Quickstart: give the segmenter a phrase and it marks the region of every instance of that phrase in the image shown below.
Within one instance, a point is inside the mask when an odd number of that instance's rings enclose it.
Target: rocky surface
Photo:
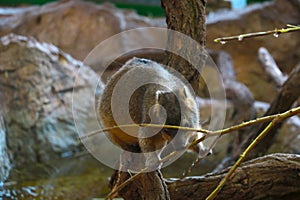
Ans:
[[[231,2],[227,1],[219,0],[209,0],[208,2],[207,0],[206,8],[206,12],[208,13],[216,11],[220,9],[230,9],[231,7]]]
[[[250,32],[259,31],[270,30],[284,27],[288,24],[300,24],[300,2],[295,0],[290,1],[280,0],[271,1],[263,4],[253,4],[241,10],[225,11],[209,14],[207,18],[207,48],[215,50],[225,50],[232,56],[238,80],[248,86],[256,100],[266,101],[270,102],[274,97],[276,93],[276,88],[271,84],[263,71],[257,58],[258,49],[262,46],[267,48],[274,57],[280,68],[287,74],[296,65],[300,57],[300,38],[299,32],[290,33],[281,35],[277,38],[270,36],[256,38],[246,39],[241,42],[236,41],[230,42],[225,45],[214,43],[213,39],[224,36],[237,35]],[[0,8],[0,35],[4,35],[11,32],[23,35],[33,36],[40,41],[52,43],[73,56],[78,59],[83,60],[96,45],[113,35],[125,30],[134,28],[154,26],[159,27],[166,27],[165,19],[153,19],[139,16],[132,11],[117,9],[110,4],[94,5],[96,4],[80,1],[60,1],[37,7],[13,8]],[[161,51],[145,53],[137,52],[130,56],[136,55],[161,60]],[[157,38],[150,33],[149,34],[141,33],[139,37],[154,42],[160,42],[161,38]],[[129,45],[142,42],[139,40],[125,42],[120,44],[115,48],[124,49]],[[95,64],[93,68],[97,71],[100,65]]]
[[[93,3],[81,1],[73,1],[67,0],[46,4],[42,6],[36,6],[21,8],[0,8],[0,36],[2,36],[12,32],[18,34],[28,36],[32,36],[36,38],[40,41],[52,43],[64,51],[70,54],[76,59],[83,60],[94,47],[102,41],[111,36],[125,30],[139,27],[150,26],[157,26],[157,22],[145,17],[138,16],[135,12],[127,10],[122,10],[115,8],[112,4],[106,3],[101,5],[97,5]]]
[[[11,34],[0,38],[0,89],[1,93],[0,98],[4,125],[5,129],[1,128],[1,143],[6,138],[6,143],[12,164],[18,168],[30,164],[44,164],[51,160],[71,155],[75,152],[79,150],[80,147],[73,117],[72,108],[75,115],[80,116],[81,121],[77,121],[76,128],[86,126],[90,121],[91,116],[89,104],[95,103],[90,98],[82,99],[81,103],[73,104],[73,96],[87,96],[88,93],[94,93],[92,85],[98,80],[97,75],[88,67],[70,57],[51,44],[37,42],[35,39],[17,35]],[[77,73],[80,67],[81,73]],[[76,85],[73,83],[76,77]]]
[[[3,118],[1,115],[1,109],[0,112],[0,181],[5,179],[8,177],[10,169],[12,168],[11,162],[10,162],[8,153],[7,149],[6,140],[6,130],[4,126],[4,123]]]

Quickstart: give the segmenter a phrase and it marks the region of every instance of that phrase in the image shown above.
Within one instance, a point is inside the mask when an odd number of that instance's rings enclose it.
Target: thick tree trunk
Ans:
[[[112,190],[117,192],[109,197],[112,198],[118,194],[120,196],[125,199],[132,200],[136,199],[139,200],[141,199],[166,200],[170,199],[168,190],[165,182],[160,171],[156,171],[144,173],[139,173],[138,176],[130,181],[122,188],[119,187],[130,178],[134,175],[124,171],[120,168],[129,168],[126,166],[131,166],[133,162],[138,164],[145,162],[140,160],[142,158],[136,158],[131,155],[133,154],[127,154],[125,151],[122,155],[122,164],[119,165],[119,170],[116,170],[114,174],[112,175],[110,183],[110,188],[111,186]]]
[[[197,93],[199,85],[199,73],[196,69],[202,66],[204,57],[198,54],[197,52],[204,50],[205,44],[206,29],[205,22],[205,4],[206,4],[204,0],[161,0],[162,6],[165,10],[168,29],[174,30],[179,32],[189,37],[194,40],[200,44],[199,46],[190,45],[185,42],[187,42],[185,38],[177,37],[171,33],[168,35],[168,39],[167,50],[172,50],[177,51],[179,55],[168,52],[167,63],[168,66],[173,68],[183,75],[188,82],[192,85],[193,88]],[[196,66],[192,66],[187,60],[183,59],[180,55],[185,55],[191,60],[200,61]]]
[[[300,170],[300,156],[289,154],[274,154],[258,158],[247,162],[238,167],[236,171],[230,179],[226,183],[224,187],[217,196],[216,199],[230,199],[234,200],[247,199],[299,199],[300,191],[300,180],[299,176]],[[189,177],[185,179],[176,181],[172,180],[167,183],[172,200],[181,199],[205,199],[230,169],[226,169],[219,173],[215,174],[210,174],[199,177]]]
[[[162,176],[160,171],[157,171],[153,172],[139,174],[137,178],[132,181],[131,181],[122,189],[117,193],[126,200],[126,199],[130,200],[139,199],[137,200],[144,199],[158,200],[163,199],[170,199],[168,190],[165,182]],[[115,172],[112,177],[111,187],[116,188],[130,178],[131,176],[130,174],[125,172],[115,171]]]
[[[185,54],[191,59],[195,59],[201,61],[201,55],[195,54],[196,50],[203,50],[205,43],[205,1],[191,0],[184,0],[180,1],[176,0],[162,0],[162,5],[165,10],[168,28],[182,33],[190,37],[200,44],[195,49],[189,48],[191,45],[181,45],[185,42],[179,38],[175,38],[172,34],[168,34],[168,40],[167,49],[171,49],[174,50],[180,54]],[[169,199],[169,194],[167,188],[160,171],[154,171],[156,172],[145,173],[138,176],[135,180],[130,183],[119,192],[119,195],[126,199]],[[199,74],[195,66],[190,65],[188,61],[177,55],[173,54],[168,54],[167,59],[167,65],[173,68],[183,75],[191,84],[196,92],[199,84]],[[112,186],[113,188],[125,181],[130,177],[128,173],[124,172],[116,172],[112,179]]]

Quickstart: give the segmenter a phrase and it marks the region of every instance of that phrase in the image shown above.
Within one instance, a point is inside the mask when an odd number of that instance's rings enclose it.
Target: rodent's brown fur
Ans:
[[[185,83],[173,73],[168,70],[164,66],[152,61],[144,59],[133,58],[126,63],[122,68],[111,77],[106,86],[101,97],[98,110],[103,127],[111,127],[119,125],[114,120],[111,104],[112,96],[114,89],[119,80],[127,73],[140,70],[143,71],[147,71],[148,76],[145,76],[145,79],[153,80],[153,83],[144,85],[136,90],[131,96],[129,103],[129,112],[133,121],[138,124],[143,123],[159,123],[159,120],[150,121],[154,118],[159,119],[163,113],[159,104],[165,109],[167,116],[165,124],[172,125],[180,125],[190,127],[199,128],[199,119],[198,108],[195,99],[195,97]],[[140,132],[139,128],[131,128],[127,130],[136,137],[129,135],[120,129],[115,129],[108,131],[108,135],[111,141],[125,150],[135,152],[148,152],[163,148],[164,146],[174,138],[176,134],[176,130],[164,129],[152,137],[139,138],[140,135],[147,136],[147,132],[141,133]],[[189,132],[182,140],[189,140],[191,135],[196,133]],[[135,82],[136,77],[131,77],[124,82]],[[169,88],[163,87],[167,83]],[[121,110],[123,105],[119,105]],[[142,74],[140,78],[144,78]],[[187,141],[181,141],[184,143]]]

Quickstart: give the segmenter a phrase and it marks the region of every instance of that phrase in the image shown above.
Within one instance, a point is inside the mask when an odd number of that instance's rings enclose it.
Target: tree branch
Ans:
[[[217,187],[215,189],[206,199],[208,200],[212,200],[223,187],[226,182],[230,178],[237,168],[243,161],[248,155],[251,150],[265,137],[276,124],[292,116],[300,113],[300,107],[297,107],[279,115],[270,122],[267,127],[265,127],[263,131],[254,139],[240,156],[238,160],[236,162],[230,169],[229,171],[221,181]]]
[[[297,199],[300,194],[300,180],[299,176],[300,170],[300,156],[289,154],[273,154],[267,156],[261,157],[244,163],[238,168],[233,176],[225,185],[222,191],[218,195],[215,199],[231,199],[235,200],[244,199]],[[210,174],[198,177],[188,177],[182,180],[176,180],[172,179],[167,181],[170,194],[172,200],[183,199],[205,199],[217,185],[220,180],[228,173],[229,167],[221,172],[216,174]]]
[[[274,59],[265,47],[260,47],[258,53],[258,57],[261,64],[267,74],[275,84],[277,88],[280,88],[287,79],[287,76],[283,75],[283,74],[277,65]]]
[[[283,85],[278,94],[275,98],[271,104],[269,109],[265,114],[265,116],[273,115],[274,114],[281,113],[285,112],[291,108],[294,103],[300,96],[300,89],[299,91],[300,85],[300,65],[299,63],[291,73],[287,81]],[[281,127],[282,123],[279,123],[271,129],[269,133],[257,147],[250,153],[249,157],[252,158],[262,155],[266,152],[273,143],[275,137],[278,129]],[[250,134],[251,136],[250,140],[246,141],[241,145],[240,152],[236,152],[235,156],[236,159],[242,151],[247,147],[253,138],[257,137],[262,130],[269,124],[267,123],[263,123],[256,129]]]
[[[300,31],[300,26],[290,25],[288,23],[287,28],[278,29],[276,28],[273,30],[258,32],[243,34],[238,35],[234,36],[224,37],[214,39],[214,42],[224,44],[229,41],[236,40],[241,41],[246,38],[250,38],[269,35],[274,35],[274,37],[278,37],[281,34],[297,31]]]

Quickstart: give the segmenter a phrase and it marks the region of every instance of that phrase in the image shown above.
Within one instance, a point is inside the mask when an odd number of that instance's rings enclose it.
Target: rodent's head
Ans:
[[[161,119],[158,121],[165,121],[165,125],[173,125],[194,128],[198,128],[200,127],[199,123],[200,119],[199,118],[198,107],[194,97],[186,86],[172,91],[168,91],[160,90],[156,92],[156,103],[154,107],[155,117],[159,119],[160,118],[164,118],[166,119]],[[194,140],[196,133],[191,131],[185,131],[174,129],[166,129],[166,128],[162,131],[171,143],[172,140],[173,148],[176,150],[182,150],[188,147],[190,143]]]

